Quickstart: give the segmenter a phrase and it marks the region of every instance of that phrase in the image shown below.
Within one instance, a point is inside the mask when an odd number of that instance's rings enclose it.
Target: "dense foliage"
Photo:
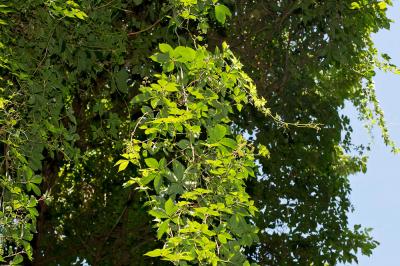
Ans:
[[[1,139],[0,260],[9,264],[64,265],[88,263],[92,265],[161,265],[165,264],[244,265],[318,265],[357,261],[356,252],[369,255],[377,244],[362,226],[348,227],[347,215],[351,208],[348,175],[365,170],[367,147],[353,145],[349,118],[340,114],[344,104],[349,101],[359,110],[360,118],[381,128],[384,141],[395,150],[387,132],[372,82],[375,67],[397,71],[385,55],[381,63],[369,34],[390,26],[385,11],[390,1],[363,0],[351,1],[282,0],[278,1],[180,0],[159,1],[135,0],[84,0],[78,1],[28,0],[24,1],[0,1],[1,42],[0,47],[0,133]]]

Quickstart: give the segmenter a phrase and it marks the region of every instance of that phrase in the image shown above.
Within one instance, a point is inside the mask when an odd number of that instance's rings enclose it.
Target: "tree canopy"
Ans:
[[[388,55],[379,56],[370,35],[391,25],[386,13],[390,0],[294,0],[265,1],[259,0],[154,0],[28,0],[24,1],[1,1],[0,6],[0,133],[1,139],[0,262],[15,265],[69,265],[74,264],[105,265],[316,265],[357,262],[357,254],[370,255],[378,243],[370,235],[370,229],[358,225],[349,227],[347,214],[351,211],[349,175],[366,171],[368,145],[357,146],[352,142],[350,119],[340,112],[346,103],[354,104],[368,128],[379,125],[385,143],[398,152],[387,131],[382,111],[376,98],[373,83],[376,68],[399,73]]]

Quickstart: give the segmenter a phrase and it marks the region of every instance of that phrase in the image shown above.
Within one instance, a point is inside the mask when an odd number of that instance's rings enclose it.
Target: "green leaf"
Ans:
[[[144,254],[145,256],[154,257],[165,256],[169,254],[170,254],[169,250],[165,249],[157,249],[153,250]]]
[[[192,61],[195,59],[196,55],[196,54],[195,50],[189,47],[179,46],[175,48],[173,54],[177,61],[179,62],[183,62],[183,63]]]
[[[157,160],[153,158],[146,158],[145,161],[146,165],[151,168],[158,169],[159,165]]]
[[[33,208],[28,208],[28,210],[31,215],[36,217],[39,216],[39,213],[35,207]]]
[[[154,188],[157,194],[158,192],[159,194],[160,190],[162,183],[162,175],[157,175],[154,180]]]
[[[227,239],[223,234],[219,234],[218,236],[218,240],[223,244],[226,244],[227,243]]]
[[[189,140],[185,139],[180,140],[177,144],[178,146],[178,147],[182,149],[183,150],[189,147],[190,143]]]
[[[5,105],[7,102],[7,100],[3,99],[5,98],[0,97],[0,110],[3,109],[4,109]]]
[[[32,183],[30,184],[31,188],[36,195],[39,196],[41,195],[41,192],[38,186]]]
[[[153,210],[155,209],[151,210],[150,209],[149,214],[156,218],[160,219],[165,218],[169,218],[169,217],[164,211],[157,209]]]
[[[157,128],[149,128],[145,130],[145,134],[147,135],[155,133],[156,133],[160,130]]]
[[[172,183],[168,188],[167,192],[169,195],[182,194],[183,194],[185,190],[183,189],[182,185],[181,185],[177,183]]]
[[[159,226],[157,233],[157,238],[159,239],[163,238],[162,237],[167,231],[169,227],[169,225],[170,219],[166,219],[168,220],[163,221]]]
[[[176,211],[180,208],[178,207],[174,204],[174,203],[170,197],[165,203],[165,210],[168,216],[171,216],[176,213]]]
[[[126,169],[129,163],[129,160],[120,160],[116,163],[119,164],[118,172],[120,172]]]
[[[154,98],[156,99],[152,99],[151,102],[151,107],[154,109],[157,107],[159,100],[158,98]]]
[[[127,81],[128,83],[129,76],[128,72],[124,69],[121,70],[114,74],[114,80],[119,91],[124,92],[122,93],[127,93],[128,91],[128,86]]]
[[[267,147],[261,144],[258,145],[259,155],[264,157],[269,158],[270,153],[268,149],[266,148]]]
[[[219,142],[223,145],[227,147],[229,147],[233,149],[236,149],[237,147],[237,142],[235,140],[228,138],[224,138]]]
[[[163,65],[163,71],[166,72],[170,72],[174,70],[175,65],[173,61],[169,61],[164,64]]]
[[[184,176],[185,168],[178,160],[175,160],[172,162],[173,166],[173,171],[175,175],[178,180],[182,180]]]
[[[166,257],[167,260],[176,262],[184,260],[189,261],[191,261],[195,259],[193,255],[194,254],[192,254],[188,252],[183,252],[185,253],[180,253],[168,254]],[[213,263],[212,265],[218,265],[214,263]]]
[[[159,162],[159,169],[163,169],[166,168],[167,164],[167,162],[165,158],[162,158]]]
[[[146,176],[142,176],[144,177],[140,178],[140,184],[143,185],[147,185],[149,183],[159,175],[155,173],[153,173]]]
[[[174,92],[178,91],[177,86],[178,85],[172,82],[169,82],[163,86],[164,91],[173,92]]]
[[[85,15],[87,14],[79,10],[75,9],[74,10],[74,15],[78,18],[82,20],[83,20],[89,16]]]
[[[232,14],[228,7],[227,7],[224,5],[220,4],[215,6],[215,16],[218,22],[221,22],[219,23],[224,24],[226,20],[226,16],[232,17]]]
[[[133,185],[139,181],[136,179],[131,179],[129,180],[123,184],[123,187],[126,188]]]
[[[211,128],[208,130],[209,140],[211,144],[219,141],[226,135],[227,131],[226,127],[222,125],[216,125],[215,127]]]
[[[10,192],[16,194],[20,194],[22,190],[20,190],[22,189],[18,187],[14,187],[10,189]],[[30,190],[31,189],[27,190],[30,191]]]
[[[159,46],[159,48],[162,53],[166,53],[173,52],[173,49],[169,44],[165,43],[160,43]]]
[[[32,177],[34,173],[31,168],[24,166],[23,168],[26,178],[29,179]]]
[[[171,60],[170,59],[170,58],[168,53],[157,53],[153,55],[150,58],[154,61],[158,63],[165,63]]]
[[[40,184],[42,181],[42,177],[37,175],[35,176],[29,181],[36,184]]]
[[[381,1],[377,3],[377,5],[380,10],[384,10],[387,9],[387,3],[383,1]]]
[[[355,2],[352,2],[350,8],[351,9],[360,9],[361,8],[359,3]]]
[[[23,262],[23,258],[22,255],[18,254],[13,258],[13,259],[11,263],[11,265],[17,265],[22,263]]]

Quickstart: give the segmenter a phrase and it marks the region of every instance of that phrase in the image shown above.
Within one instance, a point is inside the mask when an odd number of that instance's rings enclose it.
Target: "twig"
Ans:
[[[46,46],[44,50],[45,51],[44,55],[34,71],[32,75],[33,77],[37,72],[38,70],[41,66],[46,58],[48,54],[48,50],[49,48],[50,42],[55,32],[55,30],[60,20],[59,20],[57,24],[54,27],[47,41],[47,42]]]
[[[145,117],[148,113],[149,112],[147,112],[142,115],[144,116],[141,116],[136,124],[132,133],[131,134],[131,142],[133,138],[137,129],[137,128],[141,122]]]
[[[132,32],[128,33],[128,36],[134,36],[139,34],[143,32],[145,32],[151,29],[161,22],[161,20],[165,17],[163,17],[159,19],[151,25],[149,26],[144,29],[134,32]]]
[[[165,14],[160,17],[162,18],[160,18],[151,25],[141,30],[135,32],[131,32],[127,34],[128,36],[128,37],[137,35],[141,33],[145,32],[151,29],[161,22],[166,16],[168,13],[172,8],[172,6],[170,6],[166,11],[165,9]]]

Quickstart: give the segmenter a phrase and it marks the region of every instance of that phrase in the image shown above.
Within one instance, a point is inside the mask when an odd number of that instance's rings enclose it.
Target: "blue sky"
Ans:
[[[350,177],[352,188],[351,200],[356,211],[350,215],[350,224],[361,224],[365,226],[374,228],[373,233],[374,238],[380,242],[380,246],[375,251],[371,257],[360,257],[359,266],[400,266],[400,155],[391,154],[389,149],[383,144],[378,131],[376,131],[368,164],[368,170],[366,174],[360,174]],[[400,146],[400,76],[389,73],[378,72],[375,81],[377,95],[385,114],[391,136]],[[389,17],[395,21],[391,26],[390,30],[381,31],[373,36],[376,46],[380,52],[388,53],[392,58],[392,62],[400,67],[400,1],[395,1],[394,6],[388,9]],[[358,143],[367,143],[370,139],[363,126],[356,118],[356,113],[350,108],[346,108],[345,112],[353,118],[354,139]]]

